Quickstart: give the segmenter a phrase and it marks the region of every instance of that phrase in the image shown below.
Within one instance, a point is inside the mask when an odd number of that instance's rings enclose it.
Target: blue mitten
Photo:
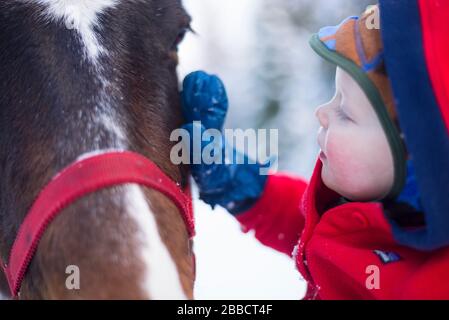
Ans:
[[[260,174],[260,170],[266,166],[256,163],[251,163],[246,155],[240,155],[235,149],[226,150],[226,145],[223,135],[220,137],[220,141],[213,141],[213,137],[208,141],[194,141],[193,137],[203,137],[203,133],[208,129],[222,130],[228,107],[228,100],[224,86],[218,77],[209,75],[203,72],[196,72],[187,76],[183,84],[182,100],[184,117],[190,122],[182,127],[190,133],[190,150],[202,152],[206,146],[212,143],[216,144],[215,150],[219,150],[213,157],[215,161],[211,164],[205,163],[198,154],[195,159],[201,159],[200,163],[194,161],[195,155],[191,151],[191,169],[192,175],[199,188],[200,198],[214,208],[217,204],[224,207],[231,213],[236,215],[249,209],[260,197],[266,184],[267,176]],[[238,155],[244,158],[243,164],[237,164],[233,161],[224,163],[227,150],[229,159],[236,159]],[[195,143],[200,144],[199,148],[192,147]]]
[[[215,129],[222,130],[228,108],[228,100],[225,88],[221,80],[216,76],[208,74],[202,71],[198,71],[190,74],[183,80],[182,103],[182,108],[183,114],[188,124],[194,121],[201,121],[202,125],[207,129]]]

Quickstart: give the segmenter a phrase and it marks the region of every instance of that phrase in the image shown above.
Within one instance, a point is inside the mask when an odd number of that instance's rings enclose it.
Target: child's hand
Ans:
[[[193,141],[193,137],[203,137],[203,133],[208,129],[215,129],[222,130],[228,107],[228,101],[224,85],[218,77],[209,75],[203,72],[196,72],[187,76],[183,84],[182,98],[183,102],[183,112],[188,123],[182,127],[190,133],[190,143],[189,150],[191,150],[190,159],[192,175],[198,186],[201,199],[213,207],[220,205],[233,214],[238,214],[247,210],[258,200],[265,186],[267,176],[260,174],[261,165],[257,163],[251,164],[247,156],[243,155],[245,164],[225,163],[226,151],[229,159],[237,160],[237,151],[226,147],[223,135],[220,141],[214,141],[217,145],[218,152],[213,163],[206,164],[202,158],[202,151],[211,141]],[[200,144],[199,148],[192,147],[196,143]],[[198,120],[202,123],[191,123]],[[195,151],[200,154],[193,154]]]
[[[207,129],[215,129],[222,130],[228,108],[228,100],[225,88],[221,80],[216,76],[208,74],[202,71],[198,71],[188,75],[183,81],[182,102],[182,110],[187,123],[195,121],[201,121],[202,125]]]

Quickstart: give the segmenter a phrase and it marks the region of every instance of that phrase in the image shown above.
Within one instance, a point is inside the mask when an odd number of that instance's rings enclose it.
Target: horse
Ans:
[[[9,0],[0,2],[0,254],[2,261],[7,261],[18,231],[35,199],[46,184],[70,163],[112,150],[129,150],[150,159],[177,185],[184,186],[188,183],[188,169],[170,162],[170,133],[182,124],[177,71],[178,58],[177,48],[190,27],[191,19],[179,0]],[[160,191],[131,182],[95,191],[70,204],[46,228],[24,276],[20,291],[20,299],[193,299],[194,269],[192,242],[178,208]],[[79,285],[74,288],[66,286],[70,266],[75,266],[79,273]],[[0,269],[0,293],[8,297],[6,281]]]

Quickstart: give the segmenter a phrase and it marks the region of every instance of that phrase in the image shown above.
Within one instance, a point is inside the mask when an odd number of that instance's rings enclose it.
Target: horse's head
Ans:
[[[189,25],[190,19],[179,0],[11,0],[0,2],[0,145],[0,255],[6,262],[18,229],[39,191],[59,171],[77,159],[110,149],[118,149],[135,151],[149,158],[177,183],[184,184],[184,171],[170,161],[170,132],[182,123],[178,96],[177,47]],[[128,184],[98,191],[73,203],[60,214],[45,231],[23,283],[21,297],[44,298],[191,298],[193,289],[193,269],[190,243],[184,223],[176,207],[159,192],[132,184]],[[71,290],[66,287],[67,267],[75,265],[79,269],[80,289]]]

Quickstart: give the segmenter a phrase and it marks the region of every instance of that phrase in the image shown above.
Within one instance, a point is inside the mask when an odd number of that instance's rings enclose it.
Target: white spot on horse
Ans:
[[[104,112],[97,115],[96,120],[96,122],[97,120],[99,125],[103,126],[106,130],[114,136],[114,140],[115,147],[121,147],[125,148],[127,143],[127,137],[125,132],[122,127],[118,124],[117,117]],[[104,107],[107,108],[107,105]]]
[[[105,53],[105,50],[99,42],[95,29],[101,27],[99,23],[99,15],[103,13],[106,9],[113,8],[118,2],[118,0],[26,0],[24,1],[38,3],[42,5],[46,8],[45,13],[45,17],[51,21],[62,21],[68,29],[75,30],[78,34],[84,46],[85,55],[95,63],[100,55]]]
[[[95,73],[92,81],[98,82],[98,91],[91,99],[96,102],[94,110],[86,125],[87,130],[86,134],[94,135],[93,142],[89,141],[89,145],[93,150],[99,149],[102,144],[102,136],[98,134],[98,129],[103,128],[105,132],[109,133],[110,144],[112,148],[126,149],[128,145],[127,135],[117,114],[112,107],[114,96],[110,93],[112,92],[123,100],[123,94],[121,94],[116,84],[112,84],[105,76],[106,67],[100,63],[100,57],[107,57],[109,53],[106,49],[100,42],[100,35],[98,33],[102,28],[100,17],[106,10],[116,7],[120,0],[15,0],[22,2],[33,4],[40,4],[43,8],[43,18],[45,23],[55,23],[62,28],[66,28],[73,31],[74,36],[78,37],[83,50],[83,59],[89,61],[92,66]],[[78,116],[81,121],[86,116],[80,111]]]
[[[126,187],[125,192],[127,206],[127,210],[131,216],[135,219],[137,225],[140,229],[139,238],[141,246],[141,255],[144,262],[148,267],[142,284],[143,288],[148,294],[150,298],[158,300],[173,299],[185,299],[187,298],[182,288],[177,268],[168,250],[160,237],[156,221],[142,190],[138,185],[130,185]]]

